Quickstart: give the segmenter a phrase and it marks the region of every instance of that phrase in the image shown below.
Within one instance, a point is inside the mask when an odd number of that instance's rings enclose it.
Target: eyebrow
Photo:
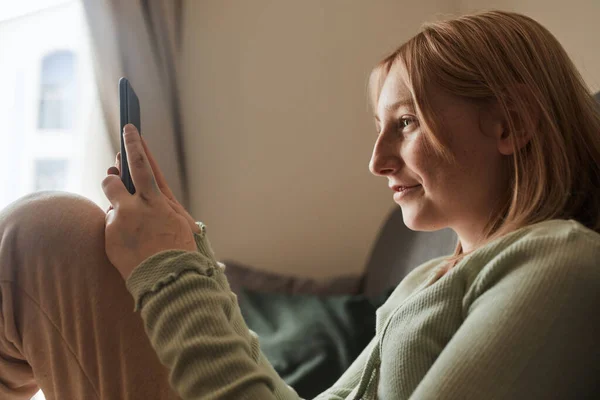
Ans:
[[[412,99],[403,99],[390,104],[385,106],[384,109],[389,112],[392,112],[401,107],[407,107],[414,110],[415,107],[414,102]],[[374,118],[377,120],[379,120],[378,116],[375,113]]]

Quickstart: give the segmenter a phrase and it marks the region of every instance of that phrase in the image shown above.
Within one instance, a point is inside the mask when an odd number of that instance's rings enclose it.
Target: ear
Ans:
[[[538,128],[539,124],[539,109],[531,94],[524,85],[520,85],[507,92],[507,99],[504,107],[497,101],[494,102],[492,114],[495,115],[496,123],[494,134],[496,141],[498,151],[503,155],[512,155],[525,147],[531,140]]]
[[[513,119],[513,129],[511,129],[507,121],[503,129],[497,137],[497,147],[499,152],[503,155],[513,155],[514,153],[519,151],[529,143],[533,135],[532,129],[519,129],[522,124],[516,124]]]
[[[506,119],[502,129],[496,137],[498,151],[503,155],[512,155],[525,147],[530,141],[534,134],[537,124],[527,123],[523,122],[518,115],[514,115],[515,113],[510,112],[509,118],[512,118],[513,125],[511,129],[508,119]]]

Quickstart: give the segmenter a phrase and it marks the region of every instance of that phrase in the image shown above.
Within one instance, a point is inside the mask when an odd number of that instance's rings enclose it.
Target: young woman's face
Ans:
[[[397,62],[391,69],[383,85],[376,110],[376,123],[378,134],[370,163],[370,169],[373,174],[386,177],[393,192],[394,201],[401,206],[405,223],[410,229],[428,231],[450,227],[456,231],[466,252],[479,240],[491,214],[498,208],[500,200],[505,198],[506,184],[506,160],[499,150],[498,145],[503,129],[502,121],[475,105],[435,87],[429,90],[430,105],[439,119],[441,132],[434,132],[448,147],[455,160],[450,162],[428,149],[424,126],[420,123],[412,106],[412,97],[407,82],[406,72],[402,64]]]

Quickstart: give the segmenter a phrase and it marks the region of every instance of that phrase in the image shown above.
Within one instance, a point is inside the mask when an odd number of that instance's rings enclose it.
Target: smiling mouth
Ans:
[[[416,185],[414,186],[400,187],[398,190],[399,192],[403,192],[410,189],[415,188],[421,185]]]
[[[413,186],[401,186],[395,187],[393,188],[395,192],[393,196],[393,197],[396,202],[401,201],[404,197],[409,196],[421,188],[421,185],[415,185]]]
[[[403,186],[397,185],[395,186],[393,186],[392,189],[395,192],[402,192],[421,186],[421,185]]]

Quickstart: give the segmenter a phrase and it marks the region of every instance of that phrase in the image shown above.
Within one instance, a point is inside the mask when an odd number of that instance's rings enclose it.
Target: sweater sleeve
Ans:
[[[127,281],[127,287],[134,297],[136,310],[141,312],[146,332],[160,360],[170,371],[170,383],[183,400],[194,399],[226,399],[299,400],[297,393],[282,380],[261,352],[256,334],[248,329],[240,312],[236,296],[231,292],[224,273],[224,266],[216,261],[205,234],[200,234],[196,236],[198,252],[189,252],[178,250],[163,251],[147,259],[137,267]]]
[[[589,398],[597,384],[600,368],[599,326],[600,246],[597,237],[592,239],[592,233],[579,230],[557,239],[537,238],[521,241],[498,254],[489,262],[470,285],[463,300],[464,321],[415,390],[410,398],[422,400],[431,399],[546,399]]]

